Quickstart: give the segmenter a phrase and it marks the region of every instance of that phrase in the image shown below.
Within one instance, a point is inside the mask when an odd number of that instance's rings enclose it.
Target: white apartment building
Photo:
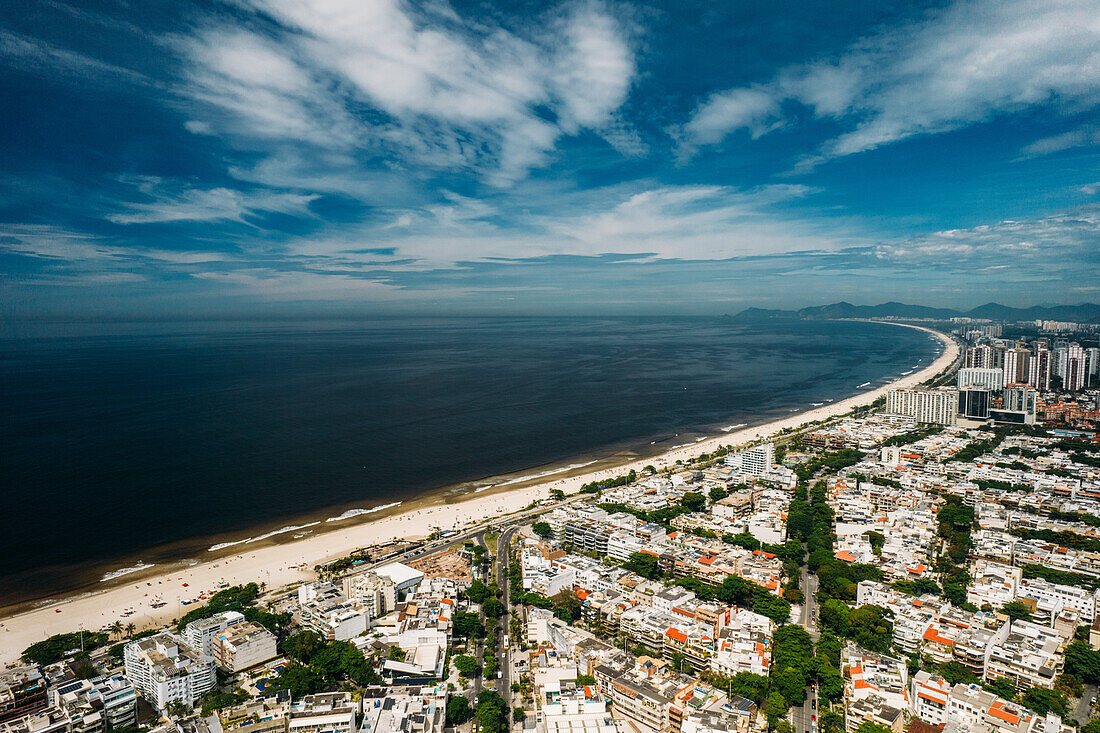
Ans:
[[[212,657],[199,652],[180,638],[169,632],[162,633],[127,644],[124,649],[125,677],[149,703],[163,711],[171,702],[177,702],[192,708],[203,694],[216,685],[216,665]]]
[[[766,443],[727,456],[725,462],[727,466],[754,475],[758,476],[770,471],[775,463],[775,451],[773,443]]]
[[[1017,592],[1019,598],[1032,598],[1041,607],[1050,609],[1054,617],[1064,608],[1071,608],[1078,612],[1083,622],[1091,623],[1095,619],[1096,597],[1096,592],[1090,592],[1080,587],[1055,584],[1037,578],[1020,580]]]
[[[974,562],[971,572],[972,582],[967,587],[967,601],[979,607],[989,605],[996,609],[1017,598],[1017,589],[1022,577],[1022,568],[980,560]]]
[[[216,637],[213,647],[213,656],[220,667],[234,673],[256,666],[277,656],[276,636],[263,627],[250,622],[246,622],[229,627]]]
[[[924,670],[920,670],[915,675],[912,682],[912,711],[914,715],[927,723],[934,725],[942,725],[948,723],[948,709],[952,686],[941,677],[932,675]]]
[[[343,581],[343,593],[351,601],[360,605],[369,611],[371,618],[378,618],[394,610],[398,597],[396,585],[391,577],[373,572],[368,572],[345,577]]]
[[[955,424],[958,398],[956,389],[927,390],[907,389],[895,389],[888,392],[885,412],[890,415],[912,418],[921,423],[949,426]]]
[[[963,368],[958,371],[957,380],[957,386],[959,390],[972,389],[982,389],[996,391],[1003,389],[1004,383],[1004,377],[1002,369],[988,368]]]
[[[557,680],[550,680],[540,688],[538,709],[536,715],[536,730],[540,733],[574,733],[579,730],[588,733],[622,733],[622,723],[614,719],[607,709],[603,698],[595,687],[583,686],[577,687],[570,683]]]
[[[51,705],[64,710],[72,722],[72,729],[81,733],[101,733],[106,730],[136,725],[137,696],[134,686],[122,676],[103,676],[92,679],[81,679],[64,682],[49,690],[48,700]]]
[[[219,634],[232,626],[245,622],[245,617],[238,611],[225,611],[209,618],[197,620],[188,624],[184,629],[183,638],[191,647],[200,653],[209,656],[213,655],[214,641]]]
[[[307,695],[290,706],[287,733],[357,733],[356,718],[360,710],[359,702],[353,699],[350,692],[337,692]]]
[[[298,595],[300,614],[302,624],[329,640],[347,641],[368,630],[371,626],[372,617],[370,609],[356,602],[350,600],[339,590],[330,584],[316,582],[304,584],[298,588]]]

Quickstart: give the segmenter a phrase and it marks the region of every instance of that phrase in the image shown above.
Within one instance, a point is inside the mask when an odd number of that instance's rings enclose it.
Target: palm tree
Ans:
[[[109,630],[110,634],[118,638],[121,638],[124,630],[123,624],[118,620],[117,620],[109,626]]]
[[[135,624],[131,622],[126,625],[126,629],[127,635],[131,637],[134,635],[136,629]]]

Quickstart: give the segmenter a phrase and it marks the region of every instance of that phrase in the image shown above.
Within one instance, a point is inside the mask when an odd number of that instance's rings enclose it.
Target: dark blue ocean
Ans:
[[[146,562],[202,556],[211,543],[244,537],[302,519],[407,499],[434,489],[637,449],[651,451],[717,432],[724,425],[759,422],[853,394],[862,383],[877,385],[933,360],[942,347],[926,333],[884,324],[786,321],[744,325],[725,318],[519,318],[262,324],[258,323],[38,327],[0,338],[0,531],[0,606],[96,584],[103,572],[140,558]]]

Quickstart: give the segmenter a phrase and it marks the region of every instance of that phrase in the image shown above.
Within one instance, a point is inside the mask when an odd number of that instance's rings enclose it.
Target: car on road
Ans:
[[[815,698],[811,700],[811,706],[813,710],[816,710],[817,704],[816,698]]]

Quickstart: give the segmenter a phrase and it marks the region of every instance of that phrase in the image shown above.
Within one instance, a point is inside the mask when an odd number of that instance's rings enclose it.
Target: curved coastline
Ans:
[[[915,386],[947,369],[958,357],[958,346],[953,338],[928,328],[908,324],[885,322],[890,325],[919,329],[939,339],[946,348],[928,367],[867,391],[802,412],[687,443],[650,456],[616,454],[595,462],[596,470],[583,470],[594,464],[578,459],[571,463],[584,464],[550,472],[535,467],[496,484],[456,496],[454,489],[432,492],[423,498],[373,510],[366,506],[358,522],[338,527],[343,522],[320,522],[307,537],[242,549],[240,542],[221,548],[226,553],[205,562],[161,563],[114,578],[109,587],[70,595],[56,601],[44,601],[31,610],[12,608],[0,618],[0,663],[14,662],[23,648],[49,635],[79,628],[95,630],[113,621],[132,608],[130,619],[139,629],[162,624],[180,615],[181,601],[222,583],[263,582],[272,588],[313,578],[311,566],[366,546],[396,539],[412,539],[426,535],[436,528],[451,530],[524,508],[533,501],[547,497],[552,488],[574,493],[585,483],[649,465],[668,466],[722,446],[749,443],[785,429],[843,414],[870,402],[894,388]],[[168,604],[154,610],[148,604],[157,595]]]

